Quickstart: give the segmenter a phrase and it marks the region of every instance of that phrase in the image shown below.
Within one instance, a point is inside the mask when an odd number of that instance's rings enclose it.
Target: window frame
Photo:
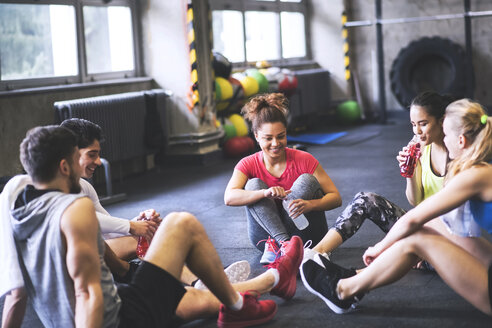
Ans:
[[[233,63],[233,67],[237,67],[237,68],[250,66],[255,62],[247,61],[246,50],[246,26],[245,11],[267,11],[277,13],[279,18],[279,27],[277,36],[280,46],[280,59],[272,60],[268,60],[272,65],[279,66],[283,66],[296,65],[312,61],[309,22],[309,10],[307,0],[302,0],[298,3],[292,2],[281,2],[280,0],[268,1],[246,0],[209,0],[210,11],[232,10],[241,12],[243,19],[243,29],[244,55],[245,61]],[[293,12],[302,13],[304,16],[304,23],[306,46],[306,55],[302,57],[288,58],[283,58],[282,32],[281,27],[282,21],[280,13],[282,12]]]
[[[0,4],[64,5],[74,6],[75,18],[76,40],[77,48],[78,74],[73,76],[62,76],[8,80],[0,80],[0,92],[22,89],[52,86],[67,86],[77,84],[134,78],[142,76],[143,66],[141,62],[140,31],[140,20],[138,16],[138,7],[137,0],[112,0],[107,3],[102,0],[46,0],[41,2],[34,0],[0,0]],[[129,71],[107,72],[92,74],[88,74],[87,69],[87,62],[85,48],[85,38],[83,12],[83,6],[99,6],[103,7],[118,6],[130,7],[132,29],[133,33],[134,69]]]

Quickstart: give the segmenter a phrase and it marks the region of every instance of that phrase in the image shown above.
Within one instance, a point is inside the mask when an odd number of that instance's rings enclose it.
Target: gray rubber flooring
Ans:
[[[269,327],[487,327],[492,327],[492,320],[477,310],[454,292],[435,274],[413,270],[398,282],[371,292],[365,296],[356,311],[343,315],[334,314],[322,301],[307,291],[299,279],[296,296],[288,302],[268,295],[262,297],[276,300],[279,306],[275,319],[264,326]],[[225,265],[244,258],[252,265],[252,276],[257,275],[266,270],[259,264],[260,254],[250,243],[247,236],[245,211],[242,207],[225,207],[223,200],[223,193],[237,159],[224,159],[205,166],[162,167],[143,175],[129,178],[115,186],[116,192],[125,192],[129,195],[126,201],[105,207],[114,215],[130,219],[143,209],[154,208],[162,214],[172,211],[189,211],[198,217],[204,225]],[[325,128],[325,132],[344,130],[349,132],[345,141],[341,139],[321,146],[309,146],[307,150],[317,158],[333,180],[341,193],[344,205],[326,213],[328,224],[332,224],[352,197],[359,191],[373,191],[383,195],[406,209],[410,207],[404,195],[405,180],[400,177],[395,155],[412,136],[407,112],[389,112],[388,123],[383,125],[372,124],[346,128]],[[383,233],[371,222],[366,222],[355,236],[344,244],[332,254],[332,260],[344,266],[362,267],[361,256],[366,248],[374,244],[383,237]],[[23,327],[41,327],[40,322],[29,307]],[[186,327],[216,327],[216,318],[187,323]]]

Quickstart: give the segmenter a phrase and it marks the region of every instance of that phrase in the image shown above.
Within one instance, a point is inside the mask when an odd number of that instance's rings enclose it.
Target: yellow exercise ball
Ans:
[[[259,92],[259,85],[256,79],[250,76],[245,76],[240,80],[241,84],[243,87],[246,98],[247,97],[251,96]]]
[[[235,128],[236,130],[236,135],[240,137],[243,136],[247,136],[248,134],[248,127],[245,121],[241,115],[237,114],[232,114],[229,118],[229,120]]]
[[[220,99],[218,100],[225,100],[230,99],[233,95],[233,88],[231,84],[228,80],[221,77],[217,77],[216,80],[216,81],[220,88]]]

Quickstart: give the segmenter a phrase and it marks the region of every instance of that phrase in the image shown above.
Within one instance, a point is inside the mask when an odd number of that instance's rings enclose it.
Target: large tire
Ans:
[[[399,102],[403,107],[408,108],[413,98],[421,92],[431,90],[435,91],[439,93],[452,95],[457,98],[464,98],[466,91],[466,75],[465,54],[462,47],[448,39],[437,37],[425,37],[420,39],[413,41],[406,47],[401,50],[394,61],[390,72],[391,88],[393,93]]]

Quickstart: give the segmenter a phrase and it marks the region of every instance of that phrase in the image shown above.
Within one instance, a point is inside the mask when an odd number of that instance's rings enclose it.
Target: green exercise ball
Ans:
[[[220,101],[221,97],[222,97],[221,92],[220,84],[216,81],[215,82],[215,99],[216,101]]]
[[[226,141],[236,136],[237,136],[237,132],[235,126],[231,124],[224,124],[223,127],[225,133],[225,137],[224,138]]]
[[[350,100],[342,103],[338,105],[336,111],[338,120],[342,123],[347,124],[355,123],[356,121],[360,119],[361,115],[361,111],[359,105],[356,101]]]
[[[268,92],[269,84],[269,83],[265,75],[256,69],[249,69],[245,71],[247,75],[252,77],[258,82],[259,88],[258,92],[260,93],[264,93]]]

